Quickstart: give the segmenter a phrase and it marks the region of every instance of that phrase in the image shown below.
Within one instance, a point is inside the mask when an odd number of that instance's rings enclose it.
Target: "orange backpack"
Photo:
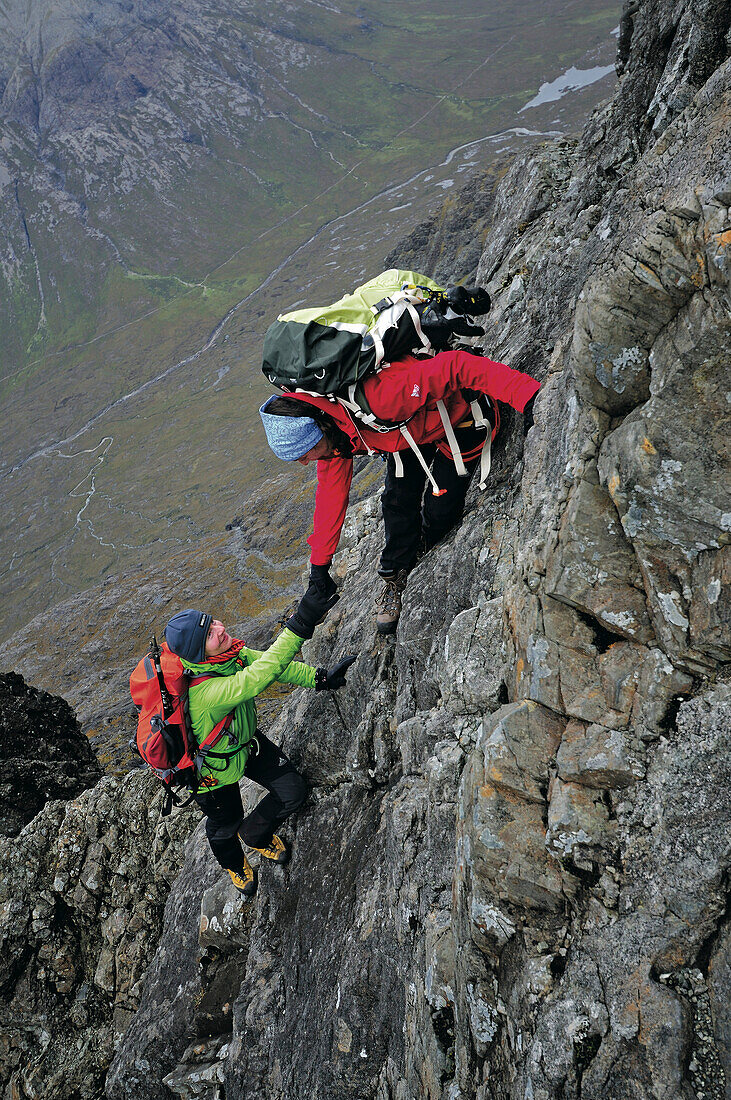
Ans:
[[[192,790],[191,799],[197,791],[197,769],[208,756],[226,759],[239,750],[233,744],[230,752],[218,753],[211,751],[231,723],[232,714],[225,716],[199,746],[193,734],[188,711],[188,691],[190,686],[212,678],[214,674],[191,677],[183,667],[179,657],[172,653],[164,641],[161,649],[153,634],[150,651],[138,663],[130,676],[130,693],[139,713],[136,737],[130,744],[164,784],[168,797],[163,814],[169,814],[171,805],[180,803],[174,792],[174,787],[186,787]]]

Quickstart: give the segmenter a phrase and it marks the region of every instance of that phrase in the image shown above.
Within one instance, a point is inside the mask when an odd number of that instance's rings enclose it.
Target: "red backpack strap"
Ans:
[[[241,748],[241,744],[235,737],[229,750],[216,752],[212,749],[229,729],[233,718],[233,711],[220,721],[207,736],[201,744],[194,758],[195,767],[199,769],[206,762],[211,771],[223,771],[227,768],[229,759],[238,754]],[[212,758],[225,761],[222,767],[216,768],[209,762]]]
[[[224,734],[229,730],[233,717],[233,710],[217,723],[197,749],[193,762],[195,767],[199,769],[205,761],[207,757],[226,760],[238,753],[241,747],[240,743],[236,739],[230,750],[223,752],[212,752],[213,748]],[[189,683],[189,688],[213,678],[217,678],[215,672],[192,677]],[[225,770],[226,764],[224,768],[211,770]]]

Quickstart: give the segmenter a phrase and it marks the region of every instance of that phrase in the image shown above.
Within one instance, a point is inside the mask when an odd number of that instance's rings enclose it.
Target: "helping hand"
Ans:
[[[318,565],[310,564],[309,582],[310,586],[315,586],[324,598],[328,598],[337,592],[336,586],[329,574],[329,565]]]
[[[339,597],[336,593],[332,595],[325,597],[314,584],[310,584],[293,615],[285,622],[285,627],[305,640],[312,638],[315,627],[324,619],[330,609],[338,601]]]

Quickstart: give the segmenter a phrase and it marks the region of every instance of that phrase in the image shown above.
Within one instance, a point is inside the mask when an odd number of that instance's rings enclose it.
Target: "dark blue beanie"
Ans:
[[[212,621],[211,615],[192,609],[186,609],[173,616],[165,628],[165,638],[171,651],[181,658],[193,664],[202,663],[205,659],[205,645],[209,628]]]

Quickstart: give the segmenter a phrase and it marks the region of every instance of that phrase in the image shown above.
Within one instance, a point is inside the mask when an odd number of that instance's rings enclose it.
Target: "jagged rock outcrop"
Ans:
[[[491,227],[477,273],[493,294],[487,352],[543,379],[535,426],[524,440],[519,418],[507,416],[486,495],[472,489],[463,527],[423,559],[410,578],[396,640],[374,638],[370,617],[379,537],[377,498],[354,509],[337,563],[343,598],[307,650],[314,664],[358,651],[346,690],[335,695],[296,692],[271,731],[313,783],[312,799],[289,828],[294,858],[289,868],[262,868],[257,898],[244,904],[213,866],[201,835],[194,836],[168,902],[156,957],[134,989],[139,1011],[128,1020],[105,1083],[108,1100],[182,1097],[479,1100],[667,1100],[729,1097],[731,1048],[725,1011],[729,989],[729,686],[727,407],[731,330],[728,254],[731,198],[729,17],[725,4],[645,0],[623,22],[624,80],[619,94],[574,142],[561,141],[514,165],[493,197]],[[13,843],[20,854],[53,807],[48,807]],[[72,1095],[66,1080],[58,1076],[54,1095]]]
[[[72,798],[86,788],[94,785],[101,776],[101,769],[87,740],[82,733],[73,710],[65,700],[29,686],[19,674],[0,674],[0,761],[2,765],[2,780],[0,784],[0,834],[15,836],[51,798]]]
[[[109,776],[71,802],[50,801],[16,837],[5,841],[0,849],[0,1031],[0,1079],[5,1097],[61,1097],[96,1100],[103,1094],[105,1076],[114,1051],[114,1043],[127,1028],[139,1005],[143,981],[160,935],[165,901],[183,863],[185,842],[196,818],[182,814],[160,819],[159,782],[135,770],[122,780]],[[202,891],[207,871],[203,867],[199,877]]]

